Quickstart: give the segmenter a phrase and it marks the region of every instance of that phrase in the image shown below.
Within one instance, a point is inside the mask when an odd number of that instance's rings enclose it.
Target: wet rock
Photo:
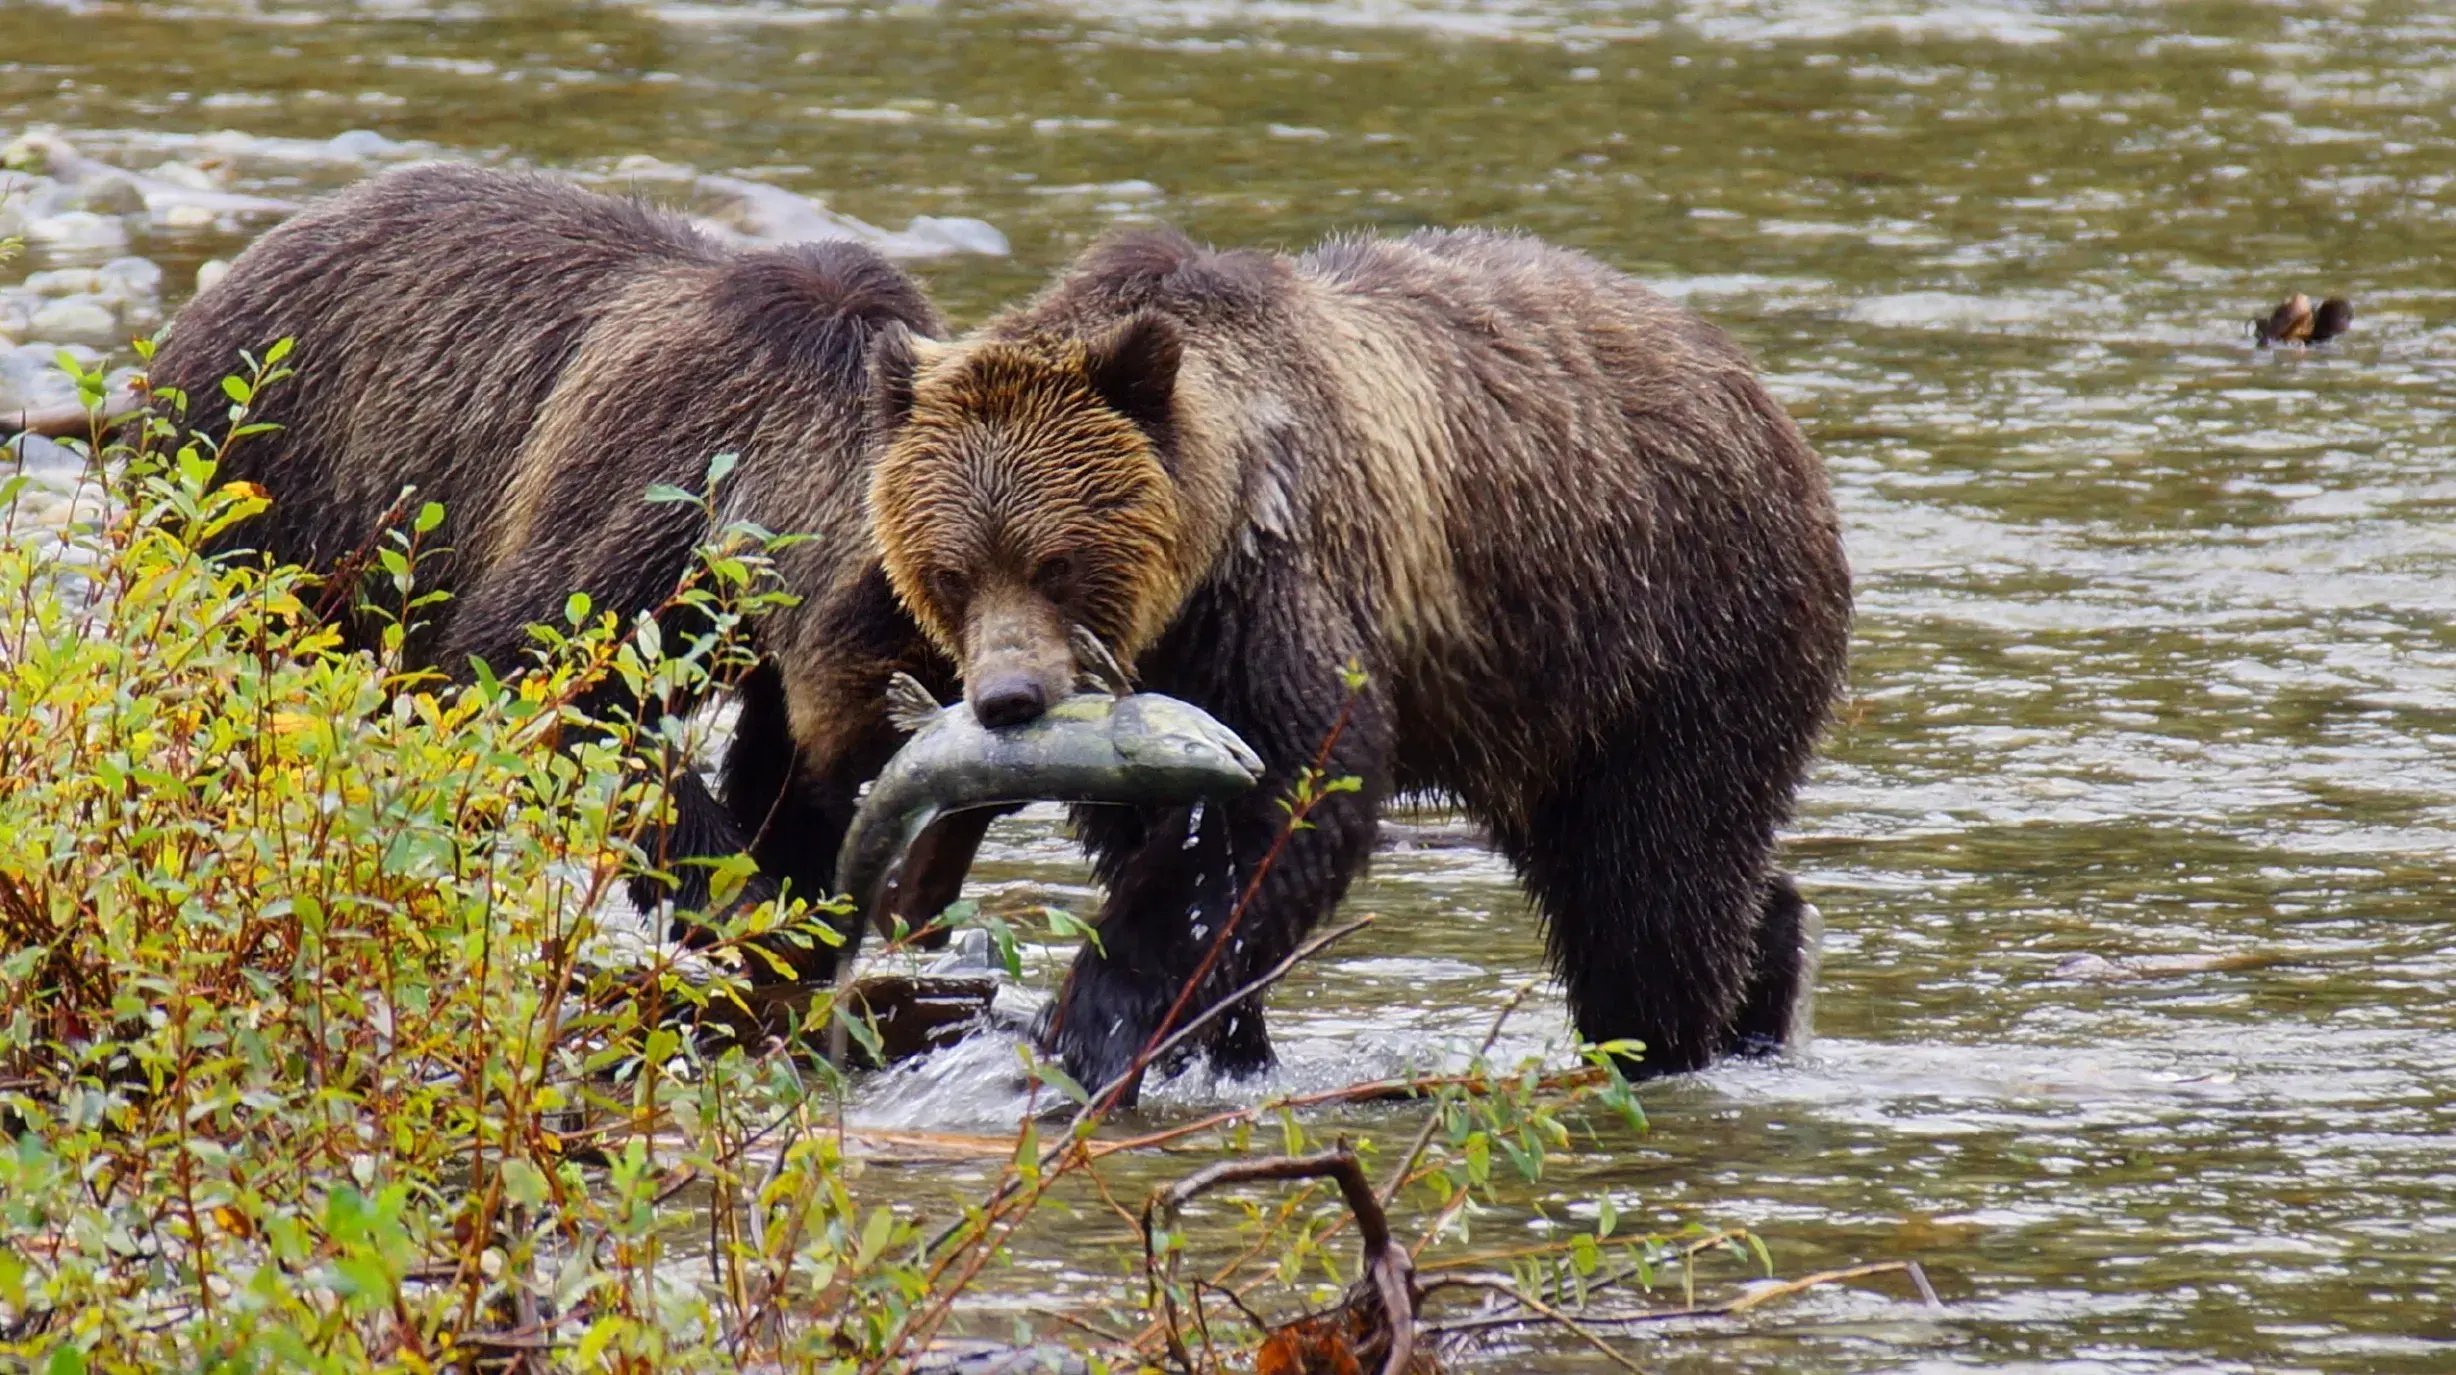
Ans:
[[[210,289],[226,277],[230,269],[229,261],[219,259],[210,259],[200,265],[197,271],[194,289],[200,293]]]
[[[72,210],[32,220],[22,230],[28,243],[55,254],[87,254],[98,255],[123,251],[129,244],[128,230],[118,217]]]
[[[147,175],[166,189],[179,189],[204,192],[219,192],[226,189],[226,181],[211,170],[192,164],[173,160],[160,163],[148,171]]]
[[[0,351],[0,412],[40,410],[77,401],[76,385],[56,366],[55,355],[65,350],[84,367],[93,367],[102,357],[93,347],[72,344],[64,347],[47,343],[28,343]]]
[[[754,243],[789,243],[837,239],[865,243],[891,258],[916,259],[972,252],[1002,256],[1010,251],[1004,235],[983,221],[959,218],[917,217],[905,232],[890,231],[832,210],[817,202],[784,189],[736,177],[710,175],[697,177],[693,187],[708,208],[698,222],[720,235]]]
[[[334,157],[360,161],[399,156],[407,150],[406,146],[374,131],[361,129],[347,131],[330,139],[326,146]]]
[[[62,444],[39,435],[19,434],[0,441],[0,467],[10,471],[19,471],[55,487],[66,487],[74,484],[84,471],[84,457]]]
[[[110,298],[125,302],[154,300],[160,296],[163,273],[158,265],[146,258],[124,257],[110,261],[94,272],[98,284],[92,289]]]
[[[944,244],[949,251],[1002,257],[1011,254],[1011,244],[1003,233],[985,221],[969,217],[916,216],[910,222],[904,234],[919,240]]]
[[[125,343],[120,318],[106,299],[97,295],[80,295],[51,302],[35,312],[27,331],[40,340],[114,348]]]
[[[80,152],[54,131],[37,129],[24,134],[0,151],[0,164],[37,174],[49,187],[39,209],[27,211],[27,225],[72,214],[99,214],[106,218],[143,213],[169,228],[195,228],[215,225],[222,216],[272,215],[294,209],[292,201],[228,191],[203,167],[190,164],[164,164],[174,172],[132,172]],[[252,140],[241,134],[215,135],[199,142],[209,145],[213,139],[236,140],[245,147],[275,142],[298,143],[316,150],[316,158],[329,161],[335,157],[322,142]]]
[[[147,211],[147,202],[135,179],[125,173],[110,170],[77,182],[66,197],[68,208],[113,216],[141,213]]]
[[[61,268],[31,273],[24,279],[23,288],[40,296],[53,297],[95,293],[101,290],[101,270],[92,268]]]

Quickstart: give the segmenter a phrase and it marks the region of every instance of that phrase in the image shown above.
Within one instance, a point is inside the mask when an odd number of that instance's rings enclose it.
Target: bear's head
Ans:
[[[889,580],[924,632],[959,664],[967,698],[981,723],[993,727],[1029,722],[1072,689],[1077,664],[1067,641],[1070,623],[1087,627],[1128,664],[1162,632],[1185,597],[1186,500],[1176,476],[1175,392],[1183,341],[1173,320],[1146,312],[1086,338],[1060,333],[941,346],[894,330],[881,340],[873,359],[886,445],[872,471],[869,507]]]

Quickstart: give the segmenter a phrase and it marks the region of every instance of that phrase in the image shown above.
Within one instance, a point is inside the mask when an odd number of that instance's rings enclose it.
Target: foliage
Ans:
[[[951,1324],[957,1300],[1049,1198],[1106,1194],[1106,1165],[1167,1144],[1308,1149],[1307,1107],[1393,1094],[1429,1098],[1430,1114],[1383,1195],[1425,1209],[1424,1242],[1456,1247],[1499,1175],[1533,1179],[1591,1123],[1638,1120],[1633,1095],[1609,1055],[1564,1074],[1475,1062],[1456,1074],[1262,1103],[1122,1141],[1100,1135],[1124,1085],[1080,1087],[1053,1066],[1026,1066],[1073,1114],[1045,1143],[1039,1113],[1021,1123],[994,1191],[939,1225],[863,1197],[865,1165],[833,1121],[834,1072],[791,1046],[696,1034],[667,1013],[749,998],[742,971],[776,941],[836,940],[823,908],[764,905],[723,920],[701,952],[613,939],[601,900],[652,862],[643,839],[665,805],[667,761],[690,755],[686,712],[610,710],[604,684],[664,706],[719,688],[747,662],[742,627],[775,603],[772,532],[717,523],[711,491],[649,493],[700,505],[708,546],[660,612],[627,623],[575,596],[522,675],[453,681],[410,666],[408,629],[438,598],[417,577],[442,511],[406,498],[388,529],[334,576],[199,555],[196,546],[267,505],[263,491],[216,475],[258,395],[286,378],[287,346],[274,346],[212,398],[171,397],[88,464],[112,515],[48,540],[16,524],[24,475],[0,479],[0,1132],[0,1356],[52,1371],[401,1369],[904,1369]],[[1190,1352],[1176,1315],[1197,1315],[1203,1364],[1224,1357],[1206,1309],[1269,1289],[1322,1301],[1344,1284],[1337,1203],[1309,1189],[1247,1210],[1235,1243],[1187,1280],[1188,1233],[1118,1235],[1129,1268],[1092,1369]],[[1684,1253],[1676,1243],[1619,1235],[1607,1204],[1597,1224],[1501,1260],[1525,1295],[1572,1296],[1615,1253],[1644,1268]],[[1290,804],[1290,830],[1347,783],[1314,772]],[[374,648],[347,649],[330,612],[358,597]],[[225,439],[208,443],[180,421],[210,403]],[[739,892],[747,860],[717,865],[718,894]],[[102,377],[77,373],[89,407],[102,404]],[[802,1024],[815,1031],[831,1014],[820,992]]]

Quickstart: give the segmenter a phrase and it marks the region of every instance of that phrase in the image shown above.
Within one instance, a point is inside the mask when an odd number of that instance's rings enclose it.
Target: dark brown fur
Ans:
[[[1216,999],[1280,959],[1339,899],[1370,856],[1378,809],[1398,794],[1448,793],[1488,826],[1541,910],[1579,1028],[1590,1038],[1641,1038],[1652,1072],[1686,1071],[1732,1049],[1781,1042],[1799,966],[1799,901],[1772,850],[1844,674],[1849,576],[1823,465],[1723,333],[1589,258],[1521,237],[1468,231],[1334,242],[1301,257],[1204,251],[1169,231],[1140,231],[1099,244],[1040,298],[957,344],[884,359],[882,404],[898,430],[875,470],[871,504],[891,581],[922,627],[962,665],[969,699],[1007,714],[1062,689],[1061,625],[1076,619],[1101,632],[1155,689],[1198,702],[1248,738],[1272,769],[1264,787],[1236,806],[1080,818],[1110,893],[1098,948],[1080,956],[1048,1031],[1087,1085],[1120,1073],[1157,1024],[1286,819],[1277,804],[1341,715],[1339,665],[1353,658],[1370,674],[1329,763],[1363,790],[1331,797],[1282,854],[1204,996]],[[1258,1007],[1227,1016],[1206,1050],[1229,1071],[1269,1060]]]
[[[152,386],[186,391],[197,419],[220,414],[219,378],[238,369],[239,352],[293,337],[295,377],[269,389],[254,416],[283,428],[235,445],[226,475],[262,482],[276,504],[223,542],[330,569],[366,544],[405,484],[448,510],[421,584],[454,594],[427,612],[412,657],[461,674],[472,656],[507,674],[527,659],[530,623],[556,620],[574,590],[628,618],[662,604],[712,530],[696,507],[643,501],[652,483],[701,490],[711,456],[736,452],[740,464],[719,489],[718,518],[817,537],[779,555],[781,580],[804,601],[756,623],[763,663],[741,686],[742,714],[724,770],[723,806],[688,776],[677,789],[678,821],[660,840],[669,861],[753,849],[767,878],[824,896],[855,791],[894,747],[880,706],[885,678],[898,668],[948,683],[881,576],[862,507],[872,435],[868,352],[883,335],[939,331],[939,318],[910,279],[865,247],[831,242],[741,253],[715,246],[678,218],[539,176],[433,165],[384,176],[325,202],[267,234],[180,315],[148,372]],[[679,902],[695,907],[705,892],[685,865]]]

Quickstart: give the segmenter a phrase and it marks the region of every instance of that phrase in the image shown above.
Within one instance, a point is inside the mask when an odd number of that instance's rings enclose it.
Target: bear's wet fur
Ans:
[[[867,358],[882,332],[940,333],[939,316],[908,276],[862,245],[827,242],[742,252],[715,244],[679,217],[533,174],[434,164],[387,174],[328,199],[268,233],[179,314],[147,372],[150,387],[186,392],[195,421],[220,415],[219,380],[279,338],[293,338],[295,376],[267,388],[249,419],[281,426],[232,446],[223,476],[263,484],[274,505],[218,542],[332,571],[372,544],[405,485],[448,513],[419,569],[420,588],[449,591],[410,639],[411,660],[464,676],[471,656],[509,674],[531,655],[530,624],[558,621],[572,591],[627,619],[665,604],[713,528],[695,505],[645,501],[652,483],[703,491],[712,456],[739,455],[716,497],[717,519],[816,537],[777,554],[780,581],[803,601],[753,622],[760,663],[738,686],[741,712],[716,799],[687,768],[675,771],[676,820],[653,840],[683,909],[705,902],[705,869],[678,860],[751,851],[762,867],[753,898],[788,880],[798,895],[824,897],[857,790],[898,744],[882,710],[884,681],[898,669],[952,686],[883,579],[863,511],[875,411]]]
[[[1213,1004],[1274,966],[1339,900],[1368,861],[1385,801],[1445,793],[1486,824],[1537,906],[1580,1033],[1644,1041],[1643,1073],[1686,1072],[1724,1054],[1782,1044],[1800,975],[1801,904],[1774,846],[1844,679],[1851,582],[1823,463],[1724,333],[1591,258],[1523,236],[1469,230],[1334,241],[1301,256],[1207,250],[1164,228],[1101,241],[1038,297],[949,346],[891,336],[878,356],[882,422],[897,427],[873,471],[871,510],[896,594],[963,672],[967,697],[984,719],[1023,719],[1064,689],[1064,624],[1079,621],[1107,640],[1152,689],[1197,702],[1247,738],[1270,768],[1262,787],[1235,804],[1153,811],[1086,809],[1076,819],[1110,897],[1042,1031],[1079,1081],[1104,1085],[1126,1072],[1212,944],[1288,821],[1281,803],[1342,720],[1322,768],[1362,788],[1328,794],[1270,867],[1195,1005]],[[1221,1071],[1253,1071],[1272,1056],[1258,1004],[1222,1016],[1201,1047]],[[1351,702],[1339,668],[1352,660],[1369,678]]]

